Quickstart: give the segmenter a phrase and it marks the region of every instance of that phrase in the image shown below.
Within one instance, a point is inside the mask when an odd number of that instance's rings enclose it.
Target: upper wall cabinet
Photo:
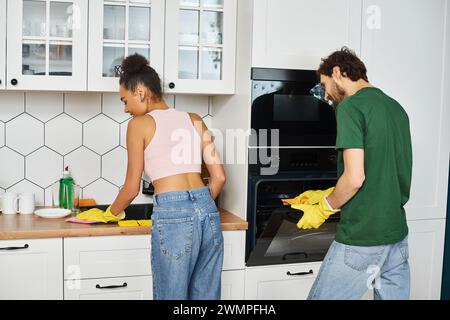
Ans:
[[[7,85],[7,89],[30,90],[86,90],[87,54],[87,0],[16,0],[8,1],[7,12]]]
[[[5,88],[5,84],[6,82],[5,78],[6,54],[6,0],[0,0],[0,90]]]
[[[166,0],[165,58],[164,89],[166,93],[227,94],[233,94],[235,90],[236,21],[237,11],[237,0]]]
[[[253,53],[252,66],[267,68],[304,69],[317,69],[322,58],[345,45],[349,46],[358,53],[360,52],[361,18],[362,0],[314,0],[254,0],[253,43]]]
[[[151,66],[163,77],[164,37],[164,0],[118,0],[110,1],[96,0],[89,2],[89,46],[88,91],[118,91],[119,87],[118,76],[118,68],[125,57],[131,54],[138,53],[149,59]]]

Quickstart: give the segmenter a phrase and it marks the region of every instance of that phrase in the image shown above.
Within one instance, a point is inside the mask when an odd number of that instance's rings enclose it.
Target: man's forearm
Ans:
[[[355,184],[349,176],[344,173],[339,179],[336,186],[334,190],[327,198],[329,205],[334,209],[339,209],[349,201],[359,190],[361,186],[359,184]]]

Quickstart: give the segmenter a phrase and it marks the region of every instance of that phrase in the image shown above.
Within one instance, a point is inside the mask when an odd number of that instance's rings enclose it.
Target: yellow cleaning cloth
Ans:
[[[152,225],[152,220],[126,220],[124,221],[119,221],[118,224],[121,227],[140,227],[138,226],[151,227]]]

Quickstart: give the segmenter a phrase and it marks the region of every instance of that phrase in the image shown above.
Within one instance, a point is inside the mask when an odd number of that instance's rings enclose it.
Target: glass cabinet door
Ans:
[[[9,2],[8,9],[8,66],[12,66],[11,73],[8,69],[8,87],[24,89],[57,90],[86,90],[87,52],[87,0],[56,0],[22,0]],[[17,19],[11,19],[14,15]]]
[[[88,84],[88,89],[94,91],[118,91],[119,87],[120,66],[124,58],[131,54],[137,53],[144,56],[157,71],[162,72],[162,62],[164,38],[162,32],[164,20],[164,0],[121,0],[107,1],[99,0],[90,5],[89,75]]]
[[[6,81],[5,78],[6,55],[6,0],[0,0],[0,90],[5,88]]]
[[[234,93],[234,62],[236,35],[236,0],[168,0],[166,15],[166,57],[165,84],[168,90],[174,93],[204,93],[227,93]]]

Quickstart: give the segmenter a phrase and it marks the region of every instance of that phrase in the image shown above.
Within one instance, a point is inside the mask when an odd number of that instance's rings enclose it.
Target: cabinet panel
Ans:
[[[145,56],[149,61],[151,66],[157,71],[161,78],[163,77],[164,33],[164,0],[140,1],[131,2],[123,0],[109,1],[98,0],[89,2],[89,46],[88,91],[97,91],[118,92],[119,88],[118,76],[116,67],[121,65],[123,58],[135,52]]]
[[[236,270],[234,271],[222,271],[221,296],[221,300],[244,300],[245,280],[245,270]]]
[[[67,300],[152,300],[153,293],[152,286],[152,276],[143,276],[141,277],[133,277],[111,278],[103,279],[81,280],[68,280],[64,281],[64,299]]]
[[[409,252],[410,254],[409,261],[411,273],[411,299],[416,299],[420,300],[429,299],[437,300],[440,299],[442,272],[445,231],[445,219],[432,220],[408,221],[409,231]]]
[[[55,1],[51,0],[43,1],[20,0],[18,1],[9,1],[7,8],[7,54],[7,88],[21,90],[86,90],[87,54],[87,18],[88,0],[61,0]]]
[[[35,300],[42,299],[63,300],[63,295],[62,284],[63,286],[62,239],[35,239],[31,240],[0,240],[0,300],[5,299]]]
[[[134,276],[142,276],[151,274],[151,260],[150,252],[151,238],[147,235],[137,236],[116,236],[77,238],[64,238],[64,279],[83,279]]]
[[[381,0],[364,0],[363,5],[362,58],[367,65],[369,80],[399,102],[409,114],[413,148],[413,173],[410,199],[406,206],[408,220],[445,218],[448,169],[448,146],[450,139],[447,128],[449,124],[444,111],[449,102],[444,98],[445,90],[449,89],[443,84],[444,78],[449,76],[446,61],[444,46],[449,43],[448,32],[449,5],[447,0],[428,1],[424,0],[401,0],[397,1]]]
[[[306,299],[319,271],[321,263],[301,264],[297,264],[278,266],[273,266],[255,267],[247,268],[245,272],[245,300],[302,300]],[[290,274],[303,273],[300,275],[290,275]]]
[[[297,69],[317,69],[320,63],[320,59],[343,46],[347,45],[359,53],[360,49],[361,14],[361,0],[345,0],[340,1],[330,0],[311,1],[307,0],[254,0],[253,43],[253,67]]]
[[[243,269],[245,265],[245,231],[223,231],[224,241],[224,255],[223,270],[228,270]]]
[[[6,0],[0,0],[0,90],[5,88],[6,80],[5,76],[6,58]]]
[[[165,54],[164,88],[167,93],[225,94],[233,94],[235,90],[236,31],[237,0],[220,0],[212,2],[205,1],[199,2],[172,0],[167,0],[166,7]]]

